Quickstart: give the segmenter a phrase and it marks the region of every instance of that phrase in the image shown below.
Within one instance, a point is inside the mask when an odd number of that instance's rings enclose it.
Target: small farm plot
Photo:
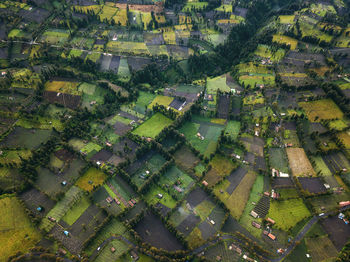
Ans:
[[[90,205],[90,202],[87,196],[83,196],[79,201],[74,204],[62,218],[63,221],[69,225],[73,225],[76,220],[81,216]]]
[[[264,177],[260,174],[256,179],[250,193],[249,199],[245,207],[241,217],[239,221],[241,225],[245,227],[254,237],[260,238],[261,234],[261,230],[258,229],[252,226],[252,222],[262,223],[259,219],[257,220],[253,218],[250,214],[253,209],[262,219],[267,214],[269,207],[269,198],[265,199],[264,196],[262,198],[261,195],[263,193],[264,181]],[[258,205],[254,206],[254,203]]]
[[[209,163],[210,166],[211,164],[211,168],[209,172],[205,175],[204,179],[208,184],[208,186],[213,186],[221,180],[226,176],[228,176],[231,172],[236,166],[231,160],[226,158],[226,157],[216,154]]]
[[[333,174],[340,171],[346,171],[350,170],[350,163],[347,159],[342,152],[335,152],[322,156],[322,157],[325,163],[332,174]]]
[[[247,151],[253,153],[258,156],[263,157],[264,155],[264,151],[263,153],[264,147],[264,140],[258,137],[254,136],[243,136],[245,137],[241,137],[241,140],[247,149]]]
[[[186,146],[182,146],[180,149],[175,152],[174,157],[176,164],[182,169],[187,172],[192,172],[192,170],[200,161],[200,159],[194,155],[194,153]]]
[[[345,131],[337,134],[337,138],[339,139],[346,149],[350,149],[350,131]]]
[[[50,210],[55,206],[55,202],[52,200],[46,195],[38,190],[34,188],[32,188],[20,194],[20,198],[25,204],[28,209],[36,216],[41,217],[39,218],[45,217]]]
[[[256,175],[253,171],[248,171],[244,176],[236,187],[232,190],[231,181],[230,183],[229,179],[235,180],[234,176],[230,176],[221,183],[214,187],[214,191],[215,195],[223,202],[230,211],[231,215],[236,219],[240,218],[243,212],[250,195],[250,191],[256,179]],[[242,176],[241,173],[237,173],[238,176]],[[245,172],[243,169],[239,172]],[[237,184],[233,182],[232,185]]]
[[[194,184],[194,180],[175,166],[171,166],[167,172],[161,177],[157,185],[153,186],[150,190],[145,197],[147,202],[153,205],[160,210],[163,215],[166,215],[169,211],[175,207],[178,200],[180,200],[187,194]]]
[[[116,176],[109,180],[108,180],[104,186],[110,197],[112,197],[114,200],[120,202],[116,204],[119,206],[123,209],[130,206],[133,206],[133,204],[131,205],[129,201],[133,200],[134,203],[135,201],[136,195],[134,191],[132,189],[124,180],[117,176]]]
[[[145,182],[148,179],[155,173],[159,171],[166,161],[166,160],[163,156],[158,153],[152,152],[150,152],[142,158],[137,160],[132,164],[131,164],[127,170],[128,173],[132,175],[132,180],[138,188],[142,188],[141,187]]]
[[[153,94],[148,92],[140,91],[139,94],[139,96],[135,104],[134,110],[140,113],[141,114],[145,114],[147,109],[148,109],[150,104],[157,97]],[[151,109],[153,107],[152,105]]]
[[[170,126],[173,122],[173,121],[162,114],[160,113],[156,113],[149,119],[141,125],[135,129],[132,133],[141,137],[149,137],[154,138],[166,127]]]
[[[220,261],[226,262],[235,261],[239,261],[240,259],[240,255],[232,250],[230,247],[232,242],[228,241],[224,241],[214,246],[208,248],[204,253],[205,258],[209,261],[217,261],[217,258],[220,257]]]
[[[81,92],[78,87],[80,84],[79,82],[65,81],[49,80],[51,81],[46,82],[45,87],[45,91],[60,93],[64,93],[74,95],[81,95]]]
[[[32,150],[40,146],[41,143],[45,143],[49,138],[53,131],[51,130],[26,129],[21,127],[15,127],[13,131],[6,137],[0,142],[1,147],[6,147],[17,148],[15,147],[26,148]]]
[[[183,248],[182,244],[178,241],[174,235],[170,233],[167,229],[162,223],[160,219],[151,213],[147,213],[141,221],[137,224],[135,229],[144,241],[148,243],[157,248],[162,248],[168,251],[182,250]]]
[[[306,244],[312,258],[312,261],[323,261],[326,259],[334,259],[338,256],[338,252],[337,250],[331,241],[327,236],[321,236],[323,237],[313,238],[307,238],[306,240]]]
[[[285,44],[290,46],[290,50],[295,50],[298,44],[298,40],[295,39],[284,35],[273,35],[273,42],[276,42],[281,44]]]
[[[103,172],[95,168],[91,168],[87,170],[87,171],[84,175],[77,180],[76,185],[82,189],[88,192],[90,192],[94,190],[96,188],[103,184],[107,177],[107,175]]]
[[[169,222],[175,226],[179,231],[183,233],[191,248],[198,246],[211,236],[213,236],[219,229],[225,215],[224,210],[219,207],[216,207],[214,203],[210,198],[201,188],[196,188],[190,192],[186,199],[182,204],[170,217]]]
[[[104,99],[106,95],[111,95],[111,92],[101,87],[97,86],[93,84],[86,83],[82,83],[79,87],[79,89],[82,93],[82,106],[85,107],[90,110],[97,105],[101,105],[103,104],[105,99]]]
[[[180,128],[179,132],[183,133],[188,141],[192,144],[193,147],[206,157],[208,157],[215,152],[218,138],[219,138],[221,132],[224,128],[224,125],[211,123],[210,118],[207,118],[198,116],[194,116],[191,122],[187,122]]]
[[[285,150],[281,148],[270,148],[269,151],[269,157],[270,167],[275,169],[281,172],[285,173],[289,173],[288,162],[288,158],[287,158]]]
[[[291,169],[293,176],[297,177],[302,176],[314,176],[316,175],[310,162],[305,153],[304,149],[302,148],[287,148],[286,150],[289,162],[289,165]]]
[[[306,102],[301,102],[298,104],[302,107],[306,114],[308,118],[311,122],[319,122],[322,120],[342,119],[343,117],[343,113],[335,103],[330,99],[325,99],[321,100]]]
[[[333,216],[325,219],[321,221],[321,225],[336,248],[338,252],[340,251],[347,242],[349,238],[350,233],[350,229],[349,225],[346,225],[343,220],[339,219],[337,216]]]
[[[95,229],[107,216],[105,212],[101,209],[94,205],[89,206],[74,223],[72,226],[70,226],[62,221],[54,226],[50,233],[68,249],[71,253],[75,254],[79,254],[83,248],[84,242],[95,234]],[[64,233],[64,231],[69,231],[69,238]]]
[[[298,222],[312,215],[301,199],[289,199],[291,200],[277,201],[272,201],[270,204],[270,208],[267,216],[274,220],[276,222],[275,226],[279,229],[287,231],[294,227]]]
[[[114,218],[100,230],[96,236],[90,244],[86,247],[84,251],[90,256],[104,241],[113,236],[122,236],[128,238],[130,237],[127,229],[123,224],[123,223],[118,220]]]
[[[0,242],[1,240],[0,252],[2,260],[5,261],[11,256],[15,255],[19,252],[26,253],[31,248],[35,246],[40,240],[42,236],[40,234],[31,223],[25,212],[25,211],[20,202],[16,197],[4,197],[0,199],[0,208],[1,212],[0,219]]]
[[[345,201],[349,201],[348,200],[350,197],[349,193],[345,192],[341,193],[328,195],[317,196],[310,199],[310,202],[316,212],[321,213],[328,212],[336,209],[339,208],[339,202]]]
[[[32,156],[32,154],[30,150],[26,150],[22,149],[24,150],[2,150],[2,154],[0,156],[0,164],[5,165],[12,164],[16,165],[20,165],[22,162],[22,160],[26,160]]]
[[[50,30],[46,30],[42,35],[40,39],[40,41],[50,44],[62,45],[67,42],[70,35],[70,34],[68,30],[56,29],[48,29]]]
[[[327,190],[324,185],[324,183],[321,178],[317,177],[299,177],[298,179],[301,185],[304,190],[309,192],[310,194],[314,194],[325,193]]]
[[[239,121],[235,121],[232,120],[228,121],[225,130],[225,134],[230,136],[232,139],[236,140],[238,136],[240,131],[241,123]]]
[[[100,253],[94,261],[97,262],[111,261],[115,261],[128,251],[131,247],[128,246],[125,242],[121,240],[116,239],[111,241],[107,244],[107,245],[103,247],[102,251]],[[115,252],[111,252],[111,249],[115,250],[113,251]]]
[[[254,53],[256,55],[263,58],[267,58],[274,62],[278,62],[279,61],[283,58],[285,54],[285,50],[283,49],[279,49],[275,51],[275,52],[271,50],[270,46],[264,45],[258,45],[258,46]]]
[[[174,99],[173,97],[159,95],[157,96],[156,96],[154,100],[148,105],[148,109],[152,110],[154,106],[158,105],[163,106],[166,108],[168,108],[171,103]]]
[[[92,142],[89,142],[83,146],[80,150],[80,153],[85,156],[89,159],[103,148],[101,146],[97,144]]]
[[[11,168],[5,167],[0,167],[0,189],[4,192],[13,192],[20,189],[24,186],[25,182],[24,178],[20,173],[18,169]]]

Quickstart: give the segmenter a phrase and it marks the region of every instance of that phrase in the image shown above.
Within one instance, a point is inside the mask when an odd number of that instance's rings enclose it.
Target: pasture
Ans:
[[[32,224],[26,214],[25,210],[19,201],[16,197],[2,197],[0,200],[0,244],[1,242],[0,248],[1,260],[6,261],[11,256],[16,254],[20,252],[26,253],[31,248],[35,246],[39,242],[42,237]]]
[[[166,127],[170,126],[173,122],[174,121],[170,119],[160,113],[156,113],[149,119],[142,124],[134,130],[131,132],[135,135],[137,135],[141,137],[149,137],[154,138]]]

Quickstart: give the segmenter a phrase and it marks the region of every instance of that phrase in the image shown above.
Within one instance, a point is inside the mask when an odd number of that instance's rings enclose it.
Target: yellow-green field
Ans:
[[[81,93],[78,88],[78,87],[80,83],[78,82],[59,81],[47,81],[45,85],[45,91],[50,91],[54,92],[63,93],[74,95],[81,95]]]
[[[320,100],[307,102],[301,102],[298,104],[302,107],[306,114],[308,118],[311,122],[319,122],[322,120],[338,119],[342,119],[343,117],[343,113],[335,103],[330,99],[324,99]]]
[[[295,39],[287,36],[281,35],[273,35],[273,42],[275,42],[283,44],[290,45],[290,49],[293,50],[295,50],[297,46],[298,42],[299,41]]]
[[[41,238],[40,234],[31,223],[25,212],[25,211],[18,199],[15,197],[5,197],[0,200],[0,261],[6,261],[10,256],[14,255],[18,252],[26,252],[33,247],[39,242]]]
[[[77,186],[86,191],[90,192],[94,190],[94,188],[95,188],[103,184],[107,177],[107,175],[101,171],[95,168],[91,168],[81,177],[80,177],[76,183]]]

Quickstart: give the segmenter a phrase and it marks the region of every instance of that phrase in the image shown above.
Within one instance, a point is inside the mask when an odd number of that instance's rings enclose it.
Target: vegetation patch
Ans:
[[[87,172],[81,177],[80,177],[76,183],[77,186],[86,191],[90,192],[94,190],[96,188],[103,184],[107,177],[107,175],[103,172],[95,168],[91,168],[87,170]]]
[[[35,246],[40,240],[42,236],[40,234],[31,223],[24,209],[19,201],[16,197],[4,197],[0,199],[0,208],[1,212],[0,219],[0,243],[1,241],[0,250],[1,258],[5,261],[11,256],[16,254],[20,252],[26,253],[31,248]]]
[[[272,218],[276,223],[276,227],[285,231],[289,230],[293,227],[300,221],[312,215],[301,199],[289,199],[291,200],[277,201],[272,201],[270,204],[270,209],[268,215],[268,217]]]
[[[148,137],[155,138],[165,127],[170,126],[173,122],[173,121],[162,114],[160,113],[156,113],[149,119],[141,125],[135,129],[132,133],[141,137]]]

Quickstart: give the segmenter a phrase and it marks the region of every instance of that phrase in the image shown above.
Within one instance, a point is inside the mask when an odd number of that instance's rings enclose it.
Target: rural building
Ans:
[[[202,182],[203,185],[207,187],[208,185],[208,181],[207,183],[204,179]]]
[[[255,218],[258,218],[259,216],[256,212],[252,210],[250,214],[252,216]]]
[[[273,224],[271,225],[275,224],[275,221],[273,219],[269,218],[267,218],[266,221],[271,224]]]
[[[135,251],[131,250],[133,251],[130,251],[131,256],[136,262],[139,258],[138,255]]]
[[[252,221],[252,226],[257,227],[255,228],[261,229],[261,225],[258,223],[254,221]]]
[[[344,207],[350,205],[350,201],[341,201],[343,202],[339,202],[340,207]]]
[[[273,242],[276,238],[276,236],[270,233],[267,235],[272,241],[273,239]]]

